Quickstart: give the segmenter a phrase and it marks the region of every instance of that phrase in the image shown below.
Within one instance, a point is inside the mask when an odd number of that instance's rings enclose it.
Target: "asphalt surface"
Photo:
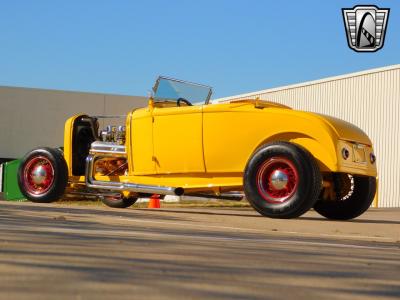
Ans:
[[[262,217],[249,208],[172,208],[156,210],[140,209],[130,209],[120,210],[103,207],[51,204],[15,203],[0,201],[0,299],[400,299],[400,209],[370,210],[358,219],[350,222],[339,222],[327,221],[313,212],[294,220],[276,220]]]

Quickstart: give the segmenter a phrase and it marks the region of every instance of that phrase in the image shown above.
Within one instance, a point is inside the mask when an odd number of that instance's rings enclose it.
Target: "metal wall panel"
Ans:
[[[41,146],[57,147],[63,145],[64,128],[64,124],[67,118],[76,114],[83,113],[91,115],[126,115],[132,108],[147,106],[147,97],[126,96],[92,93],[86,93],[51,90],[8,87],[0,87],[0,158],[19,158],[32,149]],[[126,120],[120,119],[109,119],[105,120],[100,120],[100,126],[103,127],[107,124],[124,124]]]
[[[400,65],[393,66],[335,77],[299,84],[252,93],[218,99],[213,102],[222,102],[249,98],[273,101],[287,105],[297,109],[331,115],[352,123],[363,129],[369,136],[373,142],[377,159],[379,179],[379,207],[400,207],[400,141],[399,137],[400,129]]]

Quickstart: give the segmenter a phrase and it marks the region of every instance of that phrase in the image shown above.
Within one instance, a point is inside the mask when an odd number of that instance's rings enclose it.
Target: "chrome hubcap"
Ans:
[[[257,175],[257,188],[259,193],[267,202],[275,204],[283,203],[290,200],[297,190],[298,182],[299,178],[297,170],[294,164],[288,158],[276,156],[278,157],[272,157],[266,160],[259,168]]]
[[[44,166],[42,165],[38,165],[40,166],[36,166],[32,172],[32,180],[35,184],[40,185],[44,183],[47,179],[48,175],[46,170]]]
[[[275,170],[271,175],[270,180],[270,182],[272,186],[275,190],[281,190],[286,188],[289,180],[288,176],[283,171],[279,170]]]

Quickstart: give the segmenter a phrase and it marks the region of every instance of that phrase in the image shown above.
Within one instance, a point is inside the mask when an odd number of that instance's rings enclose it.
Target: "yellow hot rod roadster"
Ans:
[[[357,217],[370,207],[376,191],[376,164],[371,141],[365,133],[357,127],[338,119],[313,113],[298,111],[276,103],[256,100],[246,100],[217,104],[210,104],[212,89],[206,86],[163,77],[158,77],[147,107],[130,111],[121,126],[107,126],[106,130],[99,131],[99,116],[75,115],[65,122],[64,148],[54,149],[44,147],[33,150],[24,157],[18,173],[19,186],[26,198],[35,202],[50,202],[58,199],[67,193],[76,193],[98,195],[108,206],[121,208],[131,206],[138,197],[153,195],[187,195],[231,199],[243,193],[252,206],[262,215],[274,218],[291,218],[298,217],[312,208],[325,217],[332,219],[349,219]]]

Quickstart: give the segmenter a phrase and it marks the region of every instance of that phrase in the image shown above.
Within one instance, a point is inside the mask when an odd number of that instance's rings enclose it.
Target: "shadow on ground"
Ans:
[[[386,252],[376,249],[329,248],[318,245],[296,245],[279,243],[279,237],[269,237],[269,242],[261,241],[259,234],[218,230],[195,229],[188,227],[157,225],[134,223],[125,224],[116,221],[121,217],[170,221],[186,221],[184,213],[181,218],[162,213],[119,211],[94,209],[12,205],[0,208],[0,297],[6,299],[34,296],[44,298],[70,298],[76,296],[99,299],[133,297],[138,299],[161,298],[185,299],[192,298],[234,299],[319,298],[378,298],[397,299],[400,295],[400,284],[398,277],[400,270],[400,253],[392,249]],[[244,212],[245,217],[258,217]],[[293,240],[312,240],[303,238],[293,238]],[[232,216],[243,216],[235,212]]]

